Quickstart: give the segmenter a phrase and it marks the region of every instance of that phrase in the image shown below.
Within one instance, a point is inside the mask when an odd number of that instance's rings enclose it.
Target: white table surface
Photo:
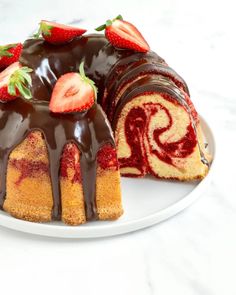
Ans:
[[[187,210],[167,221],[142,231],[113,238],[90,240],[63,240],[39,237],[20,233],[0,227],[0,294],[7,295],[11,294],[38,295],[48,294],[127,295],[169,294],[192,295],[198,294],[205,295],[236,295],[235,267],[236,263],[236,155],[236,101],[235,88],[236,80],[235,69],[236,63],[235,24],[235,10],[233,6],[234,1],[203,0],[193,1],[156,0],[150,1],[89,1],[73,0],[59,1],[52,0],[28,1],[24,0],[18,1],[0,0],[0,43],[23,41],[35,28],[40,19],[53,19],[63,22],[80,19],[89,19],[87,27],[91,29],[103,23],[103,21],[120,13],[128,20],[136,24],[153,48],[178,72],[183,76],[188,83],[194,103],[198,111],[213,123],[218,140],[218,167],[211,185],[205,195]]]

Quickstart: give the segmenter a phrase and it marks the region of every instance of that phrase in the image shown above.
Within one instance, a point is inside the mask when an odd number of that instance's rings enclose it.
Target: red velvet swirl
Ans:
[[[125,131],[126,141],[130,148],[131,154],[129,158],[123,158],[119,159],[121,168],[129,167],[138,169],[140,172],[140,176],[144,176],[148,171],[157,176],[148,163],[148,157],[150,152],[160,160],[170,165],[175,166],[173,158],[185,158],[191,155],[197,143],[197,139],[193,125],[190,123],[187,127],[184,137],[174,142],[165,142],[161,141],[161,135],[171,129],[173,125],[173,120],[167,108],[158,103],[147,103],[140,107],[136,107],[130,110],[125,120]],[[165,112],[169,120],[169,122],[167,126],[153,130],[151,136],[158,146],[158,150],[153,147],[150,142],[150,135],[148,130],[152,117],[158,113],[161,110]],[[146,137],[149,147],[148,149],[145,148],[144,141]]]
[[[129,158],[119,158],[120,168],[132,167],[138,169],[140,172],[140,176],[146,175],[147,164],[146,153],[145,155],[144,144],[145,128],[147,120],[147,117],[143,108],[138,107],[130,110],[130,111],[125,121],[125,131],[126,141],[130,148],[131,154]],[[131,176],[136,177],[132,174],[123,174],[126,176]]]

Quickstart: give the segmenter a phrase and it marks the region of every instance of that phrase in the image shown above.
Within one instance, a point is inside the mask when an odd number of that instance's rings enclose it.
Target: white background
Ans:
[[[146,1],[73,1],[42,0],[38,1],[14,1],[0,0],[0,43],[4,43],[22,41],[35,30],[40,19],[53,19],[63,22],[68,22],[82,18],[90,30],[107,20],[121,13],[125,19],[131,21],[139,28],[150,44],[152,49],[165,58],[168,63],[185,78],[189,86],[194,104],[199,112],[213,122],[218,140],[218,168],[211,185],[203,197],[191,207],[172,219],[148,229],[114,238],[91,240],[66,240],[43,238],[19,233],[0,227],[0,294],[40,295],[47,294],[125,295],[168,294],[193,295],[197,294],[206,295],[236,295],[236,236],[236,123],[236,96],[235,91],[236,77],[235,10],[233,6],[234,1],[187,0],[183,1],[166,0]]]

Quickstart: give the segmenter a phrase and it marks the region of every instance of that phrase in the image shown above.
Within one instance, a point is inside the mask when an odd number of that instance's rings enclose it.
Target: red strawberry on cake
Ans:
[[[10,65],[10,66],[0,73],[0,101],[3,102],[7,102],[15,99],[20,96],[24,97],[26,99],[30,99],[31,97],[31,93],[28,87],[31,86],[32,80],[31,82],[31,78],[29,74],[32,70],[30,68],[26,67],[22,67],[20,63],[16,62]]]
[[[0,46],[0,69],[8,67],[11,64],[18,61],[23,47],[21,43],[18,43],[14,44],[9,44],[4,46]]]
[[[69,73],[65,74],[59,78],[53,90],[52,95],[49,106],[49,108],[52,112],[59,113],[65,113],[79,111],[83,111],[90,108],[94,103],[97,97],[97,89],[93,81],[87,77],[84,72],[84,65],[85,64],[81,63],[80,68],[80,73]]]
[[[53,22],[44,20],[41,20],[38,32],[34,35],[35,38],[39,38],[40,34],[47,42],[54,44],[60,44],[69,42],[75,38],[80,36],[84,34],[87,30],[83,29]]]
[[[107,38],[113,46],[120,48],[126,49],[130,49],[141,52],[146,52],[150,50],[150,48],[148,44],[142,35],[134,25],[126,21],[125,22],[120,14],[119,16],[112,20],[107,20],[105,24],[95,29],[99,31],[105,30],[105,34]]]

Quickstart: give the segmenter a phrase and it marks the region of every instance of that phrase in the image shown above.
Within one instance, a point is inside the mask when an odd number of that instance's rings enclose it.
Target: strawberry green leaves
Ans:
[[[54,26],[50,25],[43,21],[42,20],[39,24],[39,27],[38,32],[33,35],[34,38],[38,39],[41,35],[42,34],[47,35],[45,36],[49,36],[51,35],[51,31],[53,27]]]
[[[0,74],[0,101],[3,102],[7,102],[15,99],[20,96],[26,99],[28,99],[32,98],[30,88],[32,84],[32,80],[30,74],[33,70],[29,68],[21,65],[19,62],[15,62],[9,66],[3,71]]]
[[[8,93],[12,96],[17,96],[17,90],[23,98],[27,99],[31,99],[32,97],[31,91],[30,91],[29,87],[32,86],[32,80],[30,75],[28,74],[32,72],[32,69],[31,69],[27,67],[21,67],[13,73],[10,77],[8,87]]]
[[[114,21],[118,19],[121,20],[123,20],[123,17],[120,15],[117,16],[117,17],[112,20],[110,20],[110,19],[106,21],[106,23],[100,26],[95,29],[97,31],[102,31],[106,29],[106,27],[107,27],[111,26]]]

